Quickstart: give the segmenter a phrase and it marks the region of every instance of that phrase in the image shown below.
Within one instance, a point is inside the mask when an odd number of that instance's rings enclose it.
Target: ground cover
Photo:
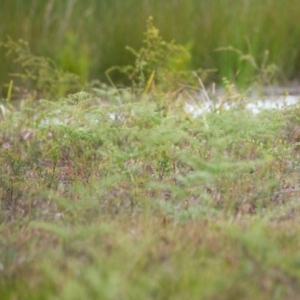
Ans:
[[[229,111],[221,110],[193,118],[183,110],[183,98],[172,99],[171,95],[146,96],[138,101],[129,97],[127,93],[119,95],[121,102],[117,104],[98,104],[99,99],[81,91],[57,102],[45,101],[17,108],[5,107],[1,123],[1,256],[1,289],[3,299],[36,299],[47,298],[74,299],[81,298],[122,299],[143,298],[169,299],[187,297],[191,299],[276,298],[294,299],[298,293],[299,273],[298,269],[299,227],[299,161],[298,150],[299,106],[284,110],[263,112],[257,115],[239,108]]]
[[[224,81],[224,94],[216,95],[211,88],[205,88],[199,73],[175,72],[163,58],[167,55],[171,59],[184,50],[176,44],[164,42],[149,20],[144,47],[135,52],[136,60],[134,65],[119,69],[133,82],[127,89],[96,82],[82,84],[78,78],[62,71],[46,58],[32,56],[26,45],[9,40],[5,45],[16,54],[22,67],[16,75],[21,79],[23,89],[17,89],[13,80],[8,86],[6,97],[1,100],[0,163],[0,299],[296,299],[299,293],[299,152],[300,108],[298,104],[277,110],[264,110],[255,114],[245,108],[251,100],[247,93],[236,90],[231,81]],[[214,109],[196,116],[186,111],[186,104],[199,106],[199,94],[216,105]]]

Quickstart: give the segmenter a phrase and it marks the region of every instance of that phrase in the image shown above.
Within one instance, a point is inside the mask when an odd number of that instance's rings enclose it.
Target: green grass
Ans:
[[[263,63],[265,50],[269,51],[268,63],[277,65],[279,69],[275,79],[282,81],[297,78],[300,60],[298,43],[300,32],[298,18],[300,6],[295,0],[287,6],[280,1],[230,1],[220,0],[206,1],[186,0],[162,2],[157,0],[143,1],[130,0],[126,1],[89,0],[84,2],[71,0],[61,2],[49,0],[45,1],[29,0],[25,2],[2,0],[0,15],[1,20],[0,33],[3,39],[8,35],[14,40],[21,38],[29,42],[34,53],[52,58],[65,70],[77,73],[83,82],[87,79],[98,78],[105,81],[105,71],[113,65],[119,66],[131,64],[135,57],[125,47],[130,46],[136,49],[140,47],[146,21],[151,14],[154,18],[154,23],[160,30],[165,40],[169,41],[174,39],[189,50],[192,58],[190,68],[217,69],[217,73],[209,77],[210,81],[221,81],[223,77],[240,84],[249,84],[257,72],[248,61],[242,60],[236,53],[225,51],[219,52],[214,51],[221,47],[231,46],[245,54],[253,56],[259,65]],[[3,62],[0,72],[0,82],[7,83],[7,74],[14,68],[6,61],[3,50],[0,57]],[[114,81],[124,82],[124,77],[116,72],[113,76]]]
[[[174,98],[173,94],[153,93],[138,97],[123,89],[116,94],[107,90],[105,101],[83,91],[55,101],[24,102],[21,106],[3,101],[2,106],[0,162],[1,169],[0,186],[1,205],[0,222],[0,258],[1,274],[0,285],[2,299],[239,299],[295,299],[299,293],[299,232],[298,219],[299,215],[298,192],[299,163],[296,133],[290,129],[299,127],[300,106],[278,111],[267,111],[255,116],[241,107],[231,111],[220,110],[195,118],[184,112],[183,106],[186,96]],[[248,102],[247,98],[241,96],[241,104]]]
[[[224,79],[225,92],[218,97],[202,86],[209,71],[187,72],[182,66],[188,64],[191,57],[184,47],[174,42],[166,42],[149,18],[140,50],[130,49],[135,59],[132,64],[111,69],[106,73],[110,86],[98,81],[88,82],[77,74],[65,72],[50,58],[33,55],[27,43],[10,39],[1,45],[12,54],[9,63],[16,71],[0,103],[0,281],[1,299],[293,299],[298,298],[300,281],[299,262],[299,132],[300,106],[296,105],[279,110],[267,110],[255,115],[244,108],[251,99],[246,92],[235,92],[234,85],[230,80]],[[256,68],[254,76],[247,73],[253,84],[264,84],[269,81],[273,66],[268,63],[265,55],[265,61],[260,63],[252,56],[243,57]],[[200,93],[224,105],[197,117],[185,112],[186,101],[198,106]],[[126,88],[116,88],[111,73],[118,70],[130,85]],[[229,53],[244,56],[235,48],[230,48]],[[226,104],[236,103],[232,110],[225,110]]]
[[[125,100],[128,95],[121,93],[121,104],[102,105],[91,95],[82,92],[56,102],[43,101],[38,105],[27,104],[22,108],[8,108],[2,120],[0,160],[1,174],[0,254],[2,299],[184,299],[294,299],[299,292],[299,229],[297,220],[299,216],[298,191],[298,162],[297,150],[290,128],[298,125],[300,112],[299,107],[281,111],[269,111],[256,116],[242,110],[209,113],[204,117],[192,118],[182,110],[180,100],[169,102],[167,93],[161,100],[169,107],[166,111],[155,99],[146,97],[137,102]]]

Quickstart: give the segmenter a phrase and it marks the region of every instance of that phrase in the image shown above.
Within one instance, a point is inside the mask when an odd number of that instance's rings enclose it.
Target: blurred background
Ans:
[[[5,42],[8,36],[15,40],[21,39],[28,41],[32,53],[51,58],[64,70],[78,74],[82,81],[94,79],[106,80],[104,73],[109,67],[133,64],[135,57],[125,47],[130,46],[138,50],[142,45],[147,18],[152,15],[154,19],[154,25],[159,29],[162,36],[166,41],[174,41],[185,46],[192,56],[186,65],[187,69],[212,68],[217,70],[211,76],[210,80],[220,82],[224,76],[230,81],[245,83],[256,74],[258,68],[264,68],[268,64],[275,64],[279,70],[276,74],[275,82],[282,83],[299,79],[300,55],[300,1],[264,0],[158,0],[43,0],[1,0],[0,19],[0,41]],[[15,66],[10,58],[5,55],[3,46],[0,50],[0,85],[6,84],[9,79],[9,73],[14,71]],[[114,82],[123,82],[122,75],[115,71],[112,75]],[[231,46],[240,51],[215,51],[219,48]]]

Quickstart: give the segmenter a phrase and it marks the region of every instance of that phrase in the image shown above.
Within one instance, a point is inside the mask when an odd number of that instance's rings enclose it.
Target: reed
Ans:
[[[3,39],[8,35],[14,40],[21,38],[28,41],[34,53],[51,57],[64,69],[77,73],[84,80],[94,78],[104,79],[106,70],[112,66],[122,66],[134,62],[134,56],[124,48],[130,46],[136,49],[140,47],[147,19],[151,14],[154,18],[154,23],[166,40],[174,40],[188,48],[191,52],[193,69],[204,68],[215,68],[219,71],[210,79],[221,82],[223,76],[234,82],[248,84],[255,73],[253,66],[234,52],[226,51],[214,51],[219,48],[231,46],[245,54],[253,57],[259,65],[263,62],[265,50],[269,51],[269,63],[278,65],[279,71],[275,79],[280,81],[297,79],[300,62],[298,42],[300,33],[298,18],[300,11],[300,3],[293,1],[286,6],[280,0],[263,2],[259,1],[213,0],[208,2],[203,0],[170,0],[166,2],[155,0],[138,0],[118,1],[98,0],[78,1],[74,0],[62,1],[50,0],[41,2],[37,0],[19,1],[2,0],[1,4],[0,19],[1,17],[0,33]],[[7,73],[13,68],[6,60],[2,49],[1,58],[0,82],[7,82]],[[122,76],[115,74],[113,80],[124,81]]]

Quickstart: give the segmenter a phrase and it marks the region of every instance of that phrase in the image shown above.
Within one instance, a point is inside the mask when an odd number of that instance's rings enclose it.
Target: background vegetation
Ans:
[[[186,47],[192,56],[182,68],[204,69],[211,68],[217,69],[217,73],[211,75],[210,79],[216,81],[225,77],[230,80],[249,83],[255,72],[255,67],[249,60],[243,60],[240,55],[231,51],[214,51],[220,47],[232,46],[244,54],[253,56],[259,66],[266,59],[264,51],[269,50],[268,62],[280,68],[276,78],[282,80],[298,78],[300,63],[300,26],[298,20],[300,5],[299,1],[289,1],[288,5],[280,0],[261,1],[215,0],[210,1],[200,0],[170,0],[166,1],[152,0],[129,0],[125,1],[93,0],[82,1],[74,0],[59,1],[55,0],[40,1],[36,0],[18,1],[2,0],[0,14],[0,36],[4,39],[8,35],[14,40],[21,38],[28,41],[33,53],[50,57],[65,70],[77,73],[84,80],[93,78],[106,79],[104,73],[109,67],[116,65],[120,66],[132,63],[135,57],[124,48],[128,45],[136,49],[141,46],[147,18],[152,14],[155,25],[159,28],[164,39],[168,41],[173,39]],[[1,62],[0,83],[7,82],[7,74],[13,67],[6,61],[3,48],[0,55]],[[114,80],[124,80],[120,73],[111,74]]]

